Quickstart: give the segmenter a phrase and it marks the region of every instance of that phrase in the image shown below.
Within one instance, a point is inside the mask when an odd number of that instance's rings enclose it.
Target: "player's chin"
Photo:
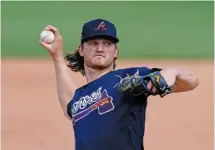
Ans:
[[[94,57],[93,61],[92,59],[92,64],[97,65],[104,65],[106,61],[106,59],[102,57]]]
[[[108,67],[108,65],[105,61],[99,60],[95,61],[94,61],[91,63],[94,69],[95,68],[103,69],[107,67]]]
[[[106,66],[104,63],[100,62],[96,62],[92,63],[93,66],[97,68],[105,68]]]

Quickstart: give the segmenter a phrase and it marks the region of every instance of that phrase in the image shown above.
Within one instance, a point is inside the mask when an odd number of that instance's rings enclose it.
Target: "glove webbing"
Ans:
[[[168,94],[172,93],[172,87],[168,86],[168,85],[165,80],[162,76],[159,71],[155,71],[157,72],[154,72],[150,74],[149,75],[144,77],[144,82],[146,83],[150,81],[152,82],[152,83],[155,87],[157,89],[155,93],[152,93],[152,95],[160,95],[162,97],[166,96]]]

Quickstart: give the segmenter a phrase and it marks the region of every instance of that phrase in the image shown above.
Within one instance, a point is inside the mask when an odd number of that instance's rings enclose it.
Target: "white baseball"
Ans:
[[[43,30],[40,35],[40,40],[48,44],[51,44],[54,40],[54,36],[53,32],[47,30]]]

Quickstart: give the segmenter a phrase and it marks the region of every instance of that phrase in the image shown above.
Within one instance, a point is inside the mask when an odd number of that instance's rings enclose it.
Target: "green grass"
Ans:
[[[118,29],[118,35],[120,39],[119,45],[121,58],[135,58],[139,59],[148,57],[153,58],[213,58],[213,2],[178,2],[174,1],[164,2],[70,2],[11,2],[2,2],[2,48],[2,57],[47,57],[48,55],[46,51],[39,45],[39,34],[47,24],[51,24],[59,28],[60,31],[64,38],[64,47],[66,52],[75,50],[79,43],[81,30],[83,23],[91,19],[98,18],[108,19],[114,23]]]

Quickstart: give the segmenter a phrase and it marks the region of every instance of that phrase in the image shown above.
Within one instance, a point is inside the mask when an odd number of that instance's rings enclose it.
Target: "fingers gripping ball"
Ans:
[[[54,43],[53,42],[55,38],[54,35],[52,31],[44,30],[43,30],[40,35],[40,40],[48,44]]]

